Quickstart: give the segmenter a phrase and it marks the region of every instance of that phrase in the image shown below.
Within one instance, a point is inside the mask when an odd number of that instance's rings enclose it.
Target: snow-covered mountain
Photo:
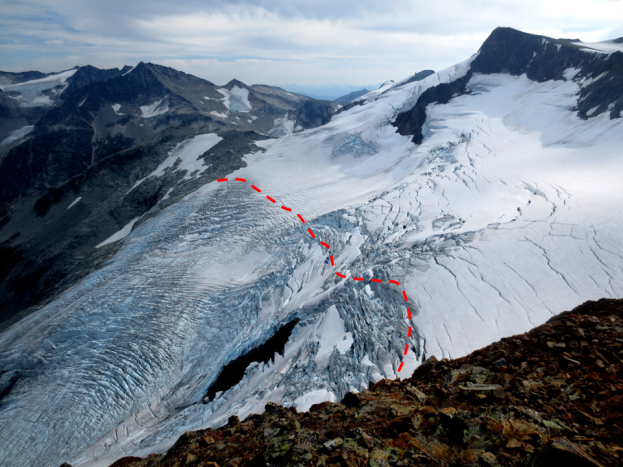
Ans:
[[[254,148],[253,140],[300,132],[326,123],[338,107],[335,103],[316,100],[266,85],[249,86],[235,79],[223,86],[165,67],[141,62],[137,67],[103,70],[88,66],[48,75],[35,72],[0,74],[0,122],[0,285],[0,326],[4,326],[71,286],[117,250],[118,243],[102,243],[119,231],[138,225],[163,207],[174,203],[199,187],[245,164],[241,157]],[[177,149],[196,136],[197,140],[181,154],[195,158],[175,168]],[[197,149],[201,149],[201,161],[197,162]],[[204,136],[218,133],[220,139]],[[97,245],[107,246],[93,253]]]
[[[426,356],[458,357],[508,335],[522,332],[586,300],[623,295],[622,184],[623,45],[616,41],[588,44],[553,39],[499,27],[473,57],[416,82],[408,78],[363,96],[357,104],[332,116],[326,124],[295,134],[287,131],[279,138],[248,137],[243,164],[220,159],[219,175],[196,159],[221,143],[228,135],[189,133],[164,145],[148,169],[131,173],[126,198],[146,184],[172,177],[178,182],[195,177],[194,189],[146,214],[139,224],[134,218],[90,250],[94,255],[111,245],[122,245],[105,263],[54,300],[10,326],[0,336],[0,416],[1,462],[10,465],[107,465],[119,457],[165,450],[186,430],[223,424],[229,416],[259,412],[269,400],[304,410],[317,401],[337,399],[382,378],[408,377]],[[273,361],[249,364],[242,356],[255,351],[288,324],[287,343]],[[65,188],[49,196],[50,208],[40,216],[58,216],[81,205],[78,194]],[[229,362],[245,362],[244,377],[228,389],[209,391]],[[247,106],[245,96],[233,87],[220,93],[234,110]],[[166,103],[146,99],[141,112],[165,115]],[[138,117],[138,108],[119,105],[118,112]],[[201,179],[206,171],[225,182]],[[100,172],[113,179],[114,165]]]

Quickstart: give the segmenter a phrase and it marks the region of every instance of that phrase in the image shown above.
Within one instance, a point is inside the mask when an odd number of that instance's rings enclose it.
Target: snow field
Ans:
[[[458,357],[503,337],[524,331],[588,299],[622,295],[621,189],[621,122],[602,115],[582,122],[570,108],[580,85],[571,81],[540,83],[505,75],[474,76],[469,84],[472,94],[455,98],[447,105],[429,105],[424,144],[415,146],[390,125],[398,112],[409,108],[425,88],[464,75],[468,61],[415,83],[396,85],[367,103],[340,114],[324,127],[257,143],[267,150],[246,156],[247,167],[223,176],[247,178],[248,184],[208,184],[129,233],[120,252],[105,265],[54,301],[0,335],[0,360],[7,371],[29,370],[33,376],[17,385],[0,411],[0,432],[7,443],[6,458],[59,464],[69,459],[73,465],[107,465],[121,456],[163,452],[186,430],[223,424],[230,415],[262,411],[267,400],[305,409],[313,403],[338,398],[384,377],[395,378],[407,342],[410,349],[399,377],[406,377],[429,355]],[[281,323],[300,317],[284,353],[267,366],[250,365],[242,382],[207,405],[200,400],[224,364],[266,340]],[[335,277],[335,269],[347,274],[399,279],[410,300],[385,284],[357,283]],[[193,155],[215,141],[212,134],[173,150],[157,177],[194,143]],[[305,232],[309,226],[331,246],[337,268],[328,266],[326,251]],[[360,150],[360,144],[334,148],[354,135],[377,150],[374,155]],[[278,206],[289,206],[306,218],[305,226]],[[249,189],[250,182],[263,189],[260,196]],[[272,196],[278,204],[267,203],[264,194]]]
[[[224,96],[224,105],[227,107],[228,111],[235,112],[248,112],[253,109],[248,98],[249,93],[248,89],[240,88],[237,86],[233,86],[231,90],[224,88],[217,88],[217,91]]]
[[[53,105],[53,101],[47,96],[41,93],[54,89],[58,86],[64,86],[61,90],[54,91],[56,95],[60,95],[67,86],[66,80],[73,75],[78,69],[72,69],[66,71],[39,79],[16,84],[0,85],[0,89],[6,93],[17,92],[20,94],[17,98],[21,105],[26,107],[43,106],[48,106]]]
[[[152,118],[156,116],[161,115],[169,111],[168,98],[166,97],[161,99],[160,99],[149,105],[140,107],[141,112],[143,118]],[[117,114],[118,108],[114,109]]]
[[[175,172],[183,170],[187,172],[183,179],[186,180],[198,176],[209,167],[204,165],[204,160],[197,159],[223,139],[215,134],[204,134],[195,136],[176,145],[174,149],[170,151],[169,156],[153,171],[146,177],[137,181],[128,193],[138,186],[145,180],[150,177],[158,177],[162,176],[167,168],[176,167],[172,170]]]

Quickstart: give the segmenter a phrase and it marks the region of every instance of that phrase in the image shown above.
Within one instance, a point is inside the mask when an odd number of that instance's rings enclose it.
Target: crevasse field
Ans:
[[[17,465],[108,465],[121,456],[165,451],[184,431],[223,424],[229,416],[261,412],[269,400],[306,410],[315,402],[340,399],[347,391],[359,391],[381,378],[406,378],[428,356],[456,358],[504,337],[525,331],[589,299],[623,296],[622,204],[623,130],[621,119],[609,120],[606,113],[584,122],[572,110],[582,83],[570,80],[535,83],[523,76],[475,75],[469,83],[470,94],[453,98],[449,104],[429,106],[424,143],[417,147],[391,125],[397,114],[412,107],[426,88],[464,76],[470,60],[420,81],[369,94],[367,103],[338,114],[324,127],[259,143],[267,151],[246,155],[247,168],[222,176],[247,178],[248,183],[210,183],[130,232],[132,226],[110,241],[124,241],[123,249],[105,265],[41,310],[24,319],[0,336],[0,363],[8,372],[27,369],[27,377],[0,411],[0,435],[5,442],[0,457]],[[267,340],[281,325],[299,317],[284,354],[268,365],[250,365],[242,382],[206,405],[200,401],[224,364]],[[206,144],[187,143],[183,160],[192,166]],[[402,287],[353,281],[352,276],[399,280]],[[328,242],[337,266],[332,268],[319,240]],[[266,201],[265,194],[277,199],[277,205]],[[292,214],[279,208],[280,204],[293,208]],[[261,194],[251,189],[251,182],[263,190]],[[309,226],[318,238],[306,234]]]

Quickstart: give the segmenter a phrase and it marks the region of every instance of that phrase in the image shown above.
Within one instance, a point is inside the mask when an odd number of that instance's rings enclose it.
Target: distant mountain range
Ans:
[[[281,85],[280,87],[289,91],[301,94],[318,99],[335,101],[351,93],[357,92],[362,89],[376,89],[382,84],[380,83],[361,86],[337,84],[319,85],[301,85],[291,84]]]
[[[80,67],[58,73],[1,73],[0,81],[0,465],[105,466],[123,457],[166,451],[183,432],[233,422],[226,436],[238,436],[237,422],[273,403],[306,411],[314,404],[362,392],[381,379],[408,378],[428,357],[455,358],[539,325],[560,312],[592,299],[623,297],[623,157],[623,44],[620,39],[591,43],[528,34],[509,28],[496,28],[473,56],[444,70],[424,70],[396,82],[390,80],[347,103],[319,100],[278,88],[232,81],[223,86],[150,62],[114,70]],[[563,398],[573,395],[548,376],[528,376],[519,368],[526,388],[538,399],[544,385]],[[581,362],[579,341],[571,339],[545,346],[562,353],[561,365]],[[612,390],[613,367],[607,376],[588,373],[597,394]],[[253,460],[268,466],[274,454],[291,453],[287,439]],[[463,439],[440,438],[436,424],[423,442],[467,445]],[[337,446],[325,427],[320,427],[322,454]],[[520,345],[505,357],[515,368],[523,366]],[[613,357],[609,353],[596,362],[594,372],[607,371]],[[518,437],[503,449],[525,448],[530,439]],[[258,436],[279,440],[281,435],[263,428]],[[386,462],[392,452],[365,452]],[[587,430],[580,439],[596,438]],[[199,462],[186,454],[186,464]]]
[[[232,169],[243,164],[241,156],[252,148],[254,140],[293,134],[328,123],[340,106],[338,102],[323,101],[272,86],[260,85],[249,86],[235,79],[222,86],[164,66],[141,62],[136,66],[105,70],[86,65],[57,73],[25,72],[0,72],[0,229],[0,323],[62,290],[101,261],[103,253],[87,254],[92,248],[138,216],[173,203],[215,176],[223,168],[204,157],[211,170],[203,171],[190,180],[181,172],[144,183],[132,190],[134,183],[154,170],[172,147],[193,135],[216,133],[224,138],[211,152],[228,154],[227,167]],[[53,209],[60,199],[74,194],[80,199],[70,213]],[[359,97],[363,91],[340,98],[340,104]],[[181,183],[180,187],[164,199],[165,194]]]
[[[0,72],[0,266],[0,322],[10,319],[14,314],[38,303],[82,276],[110,252],[91,254],[92,248],[138,216],[142,216],[158,205],[167,206],[226,169],[215,161],[222,160],[228,171],[243,164],[241,156],[253,148],[253,140],[295,133],[327,123],[339,106],[335,103],[317,100],[270,86],[249,86],[235,79],[223,86],[166,67],[140,62],[136,67],[102,70],[88,65],[57,73],[24,72],[19,73]],[[219,133],[224,139],[204,157],[212,168],[188,179],[183,172],[172,173],[163,179],[148,181],[124,196],[138,180],[149,175],[175,145],[190,137],[206,133]],[[73,196],[81,200],[70,210],[54,208],[61,199]],[[166,193],[180,184],[179,188],[164,200]]]

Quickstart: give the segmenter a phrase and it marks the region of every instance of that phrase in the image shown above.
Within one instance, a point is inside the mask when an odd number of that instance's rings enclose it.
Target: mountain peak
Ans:
[[[246,84],[236,79],[232,79],[231,81],[227,83],[224,87],[228,89],[230,89],[236,86],[240,88],[249,88]]]

